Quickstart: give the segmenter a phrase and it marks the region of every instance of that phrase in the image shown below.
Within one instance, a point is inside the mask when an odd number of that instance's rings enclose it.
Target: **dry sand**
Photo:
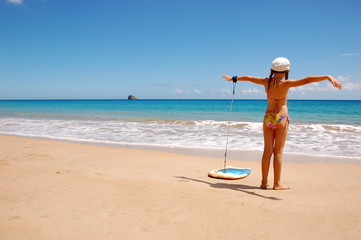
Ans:
[[[231,181],[207,178],[208,170],[222,167],[223,159],[199,157],[155,151],[95,146],[64,142],[5,136],[0,136],[0,178],[1,182],[0,201],[0,240],[26,239],[47,240],[57,239],[68,240],[144,239],[171,240],[182,239],[361,239],[361,164],[319,163],[284,163],[283,174],[284,183],[292,188],[286,191],[262,190],[258,188],[260,180],[260,164],[256,161],[229,161],[229,165],[253,168],[252,174],[243,180]]]

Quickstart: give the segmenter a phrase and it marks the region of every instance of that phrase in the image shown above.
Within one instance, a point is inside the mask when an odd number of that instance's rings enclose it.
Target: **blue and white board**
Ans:
[[[208,175],[209,177],[222,179],[233,180],[241,179],[246,177],[251,174],[251,169],[249,168],[238,168],[234,167],[228,166],[226,168],[218,169],[210,171]]]

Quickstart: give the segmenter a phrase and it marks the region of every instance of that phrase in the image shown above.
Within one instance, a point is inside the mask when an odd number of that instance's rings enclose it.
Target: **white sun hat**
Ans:
[[[282,57],[278,57],[272,61],[272,65],[271,69],[278,72],[289,71],[290,69],[290,61],[286,58]]]

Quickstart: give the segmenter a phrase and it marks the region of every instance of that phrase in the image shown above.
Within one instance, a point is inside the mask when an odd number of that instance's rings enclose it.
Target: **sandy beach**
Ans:
[[[229,165],[240,167],[252,168],[252,174],[243,180],[231,181],[208,178],[207,174],[210,170],[222,167],[224,159],[185,155],[156,151],[97,146],[74,143],[7,136],[0,136],[0,177],[1,181],[0,204],[0,240],[27,239],[88,239],[235,239],[361,239],[361,164],[339,163],[289,163],[285,160],[283,168],[283,181],[292,189],[285,191],[263,190],[259,189],[260,177],[260,163],[255,159],[229,160]]]

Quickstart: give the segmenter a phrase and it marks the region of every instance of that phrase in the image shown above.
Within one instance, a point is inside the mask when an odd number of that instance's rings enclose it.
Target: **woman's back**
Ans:
[[[274,79],[270,79],[272,80],[268,82],[264,85],[267,96],[268,104],[267,106],[266,113],[278,113],[284,115],[288,115],[287,102],[288,93],[289,87],[284,83],[288,80],[282,80],[278,81]]]

